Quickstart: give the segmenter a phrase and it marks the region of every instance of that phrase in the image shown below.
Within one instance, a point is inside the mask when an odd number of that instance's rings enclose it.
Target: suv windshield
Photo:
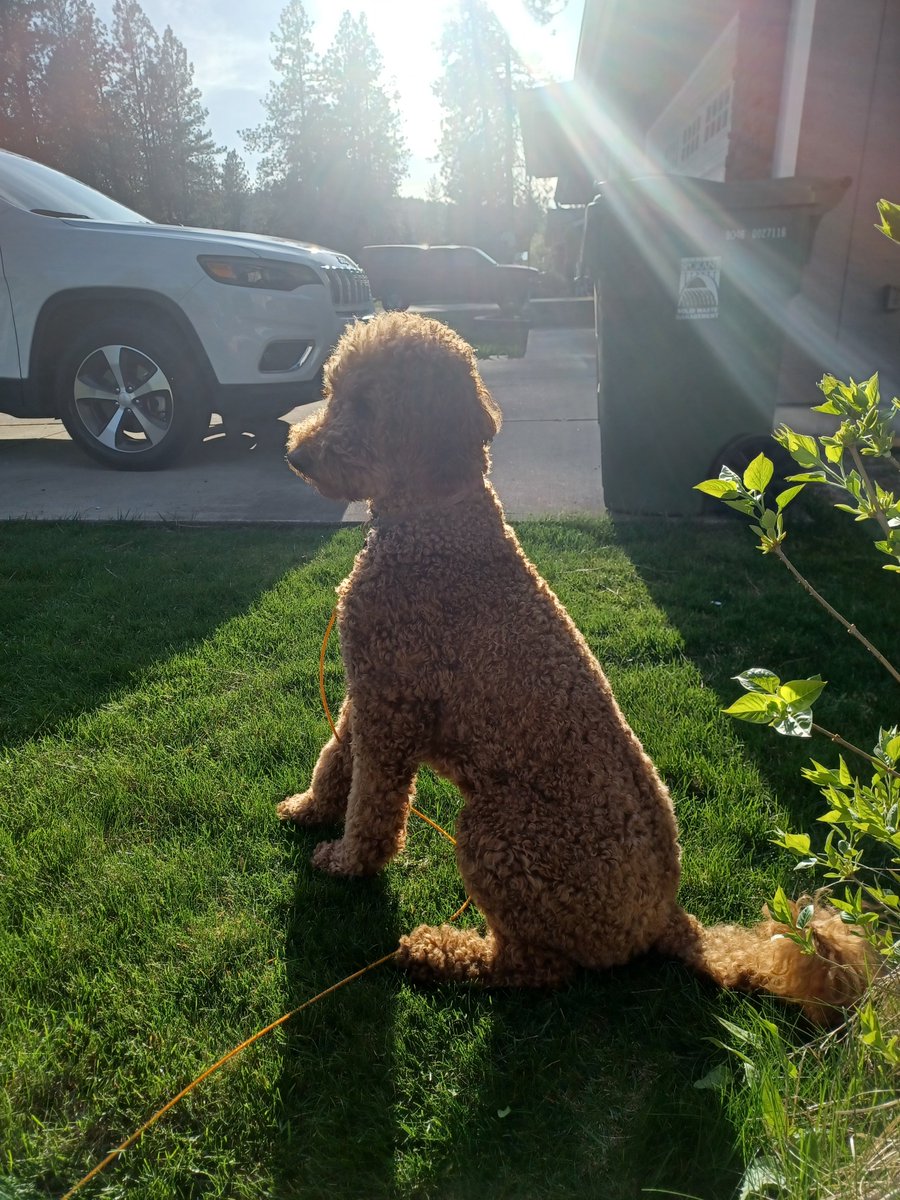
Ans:
[[[15,154],[0,152],[0,198],[15,206],[46,216],[63,216],[84,218],[107,222],[128,223],[151,223],[146,218],[87,186],[61,173]]]

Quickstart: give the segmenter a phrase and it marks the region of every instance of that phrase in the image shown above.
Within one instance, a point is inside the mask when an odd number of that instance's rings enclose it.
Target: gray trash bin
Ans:
[[[594,279],[598,370],[598,411],[605,504],[611,511],[683,514],[700,512],[702,498],[692,485],[717,473],[724,457],[769,436],[773,426],[786,304],[799,289],[819,219],[842,198],[850,180],[782,179],[724,183],[669,175],[607,183],[586,209],[582,269]]]

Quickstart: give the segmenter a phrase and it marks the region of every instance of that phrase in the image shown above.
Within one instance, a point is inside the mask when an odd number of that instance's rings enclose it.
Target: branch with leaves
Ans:
[[[786,736],[822,735],[866,762],[872,771],[867,779],[853,774],[842,756],[835,770],[814,760],[802,775],[820,789],[828,809],[818,820],[830,827],[823,846],[813,850],[810,835],[776,830],[775,843],[799,857],[796,869],[822,872],[832,906],[867,939],[889,971],[900,965],[900,727],[881,728],[871,754],[814,721],[812,709],[827,684],[819,676],[782,682],[773,671],[756,666],[735,677],[745,692],[723,711],[738,719],[768,726]],[[750,518],[760,551],[781,561],[805,591],[869,651],[895,682],[900,683],[899,669],[819,593],[785,553],[785,510],[807,485],[825,485],[842,496],[835,506],[859,522],[872,521],[877,531],[874,547],[889,559],[885,570],[900,572],[900,498],[872,476],[871,463],[877,459],[900,470],[894,455],[893,422],[900,410],[897,397],[887,406],[881,402],[877,373],[861,384],[827,375],[818,384],[826,399],[813,410],[840,418],[835,432],[815,438],[781,426],[773,436],[801,468],[785,481],[790,484],[769,503],[766,494],[774,475],[774,464],[764,453],[757,456],[741,475],[725,465],[717,478],[698,483],[697,489]],[[773,917],[786,927],[786,935],[808,953],[815,953],[812,935],[813,904],[793,905],[780,887],[768,905]],[[860,1011],[860,1036],[865,1045],[893,1064],[900,1065],[900,1041],[884,1036],[873,1004],[869,1000]],[[900,240],[900,206],[881,200],[879,229],[894,241]]]

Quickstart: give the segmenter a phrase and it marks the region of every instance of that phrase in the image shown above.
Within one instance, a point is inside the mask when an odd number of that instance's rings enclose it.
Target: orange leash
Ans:
[[[396,949],[327,988],[260,1030],[232,1049],[204,1071],[155,1113],[120,1145],[114,1149],[64,1194],[61,1200],[69,1200],[119,1156],[138,1141],[142,1135],[202,1082],[247,1048],[310,1006],[394,958],[397,953]],[[327,718],[336,739],[340,740],[328,707],[324,684],[324,661],[328,641],[336,620],[336,608],[329,621],[320,651],[319,678],[320,695]],[[436,822],[412,807],[412,812],[441,834],[455,846],[457,841]],[[459,918],[471,904],[468,896],[462,906],[448,919],[451,923]]]

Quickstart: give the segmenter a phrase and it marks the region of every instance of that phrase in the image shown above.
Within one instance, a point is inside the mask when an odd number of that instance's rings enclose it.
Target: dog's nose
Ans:
[[[308,457],[302,444],[296,446],[287,453],[286,458],[289,465],[296,471],[303,473],[305,465],[308,463]]]

